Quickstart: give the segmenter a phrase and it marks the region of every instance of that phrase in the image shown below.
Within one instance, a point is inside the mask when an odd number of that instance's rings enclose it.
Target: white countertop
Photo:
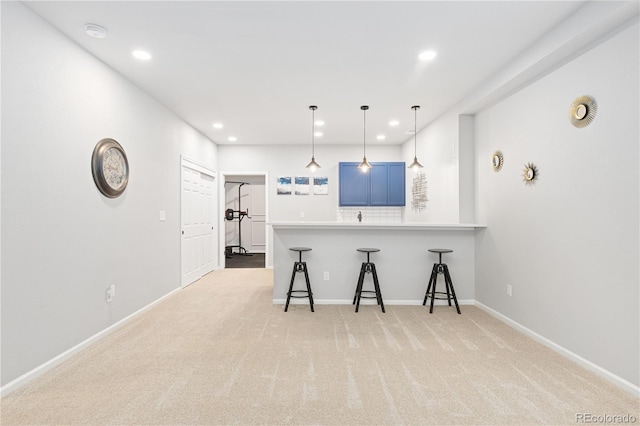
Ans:
[[[379,223],[357,222],[332,222],[310,221],[289,221],[285,222],[270,222],[266,223],[276,229],[362,229],[369,230],[373,229],[378,230],[473,230],[479,228],[485,228],[487,225],[466,223],[460,224],[449,224],[433,223],[411,222]]]

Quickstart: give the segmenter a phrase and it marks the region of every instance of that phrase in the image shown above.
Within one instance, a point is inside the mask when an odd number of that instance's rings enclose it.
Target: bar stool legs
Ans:
[[[380,305],[382,312],[385,313],[384,305],[380,289],[375,263],[370,262],[370,253],[380,251],[379,249],[361,248],[356,251],[367,252],[367,261],[362,263],[354,297],[352,304],[356,304],[355,313],[359,311],[360,302],[361,298],[373,298],[374,296],[363,296],[362,293],[375,293],[375,296],[378,305]],[[363,290],[364,279],[367,273],[371,273],[375,290]]]
[[[291,298],[308,298],[311,312],[314,312],[314,304],[306,262],[302,262],[302,251],[309,251],[312,249],[305,247],[294,247],[289,250],[296,251],[299,253],[299,259],[294,264],[289,289],[287,293],[287,297],[284,311],[287,313]],[[304,274],[306,285],[306,290],[294,290],[293,287],[296,276],[296,274],[300,272]]]
[[[452,306],[451,301],[453,299],[458,314],[461,314],[455,293],[449,270],[447,265],[442,263],[442,254],[453,252],[453,250],[445,249],[429,249],[430,252],[438,253],[439,257],[438,263],[434,263],[422,306],[426,305],[427,299],[431,297],[430,308],[430,313],[432,313],[435,299],[443,300],[447,300],[449,306]],[[437,292],[436,287],[437,279],[439,274],[445,275],[444,276],[446,292]],[[437,295],[446,295],[446,297],[438,297]]]

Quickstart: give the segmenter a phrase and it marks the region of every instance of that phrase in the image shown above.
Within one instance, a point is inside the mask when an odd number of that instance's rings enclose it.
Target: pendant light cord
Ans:
[[[315,156],[315,117],[315,107],[310,109],[312,109],[312,158],[316,157]]]
[[[367,106],[360,106],[363,111],[363,155],[366,159],[366,110],[370,108]]]
[[[413,107],[414,111],[414,157],[417,158],[417,111],[418,107],[415,106]]]
[[[363,110],[363,154],[366,158],[366,110]]]

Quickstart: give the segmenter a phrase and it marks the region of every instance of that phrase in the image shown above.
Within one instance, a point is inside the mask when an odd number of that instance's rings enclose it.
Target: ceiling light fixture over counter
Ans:
[[[310,169],[311,172],[315,172],[317,169],[321,167],[315,160],[314,143],[314,139],[316,135],[315,128],[316,123],[315,120],[314,115],[315,117],[315,110],[319,107],[315,106],[309,106],[309,108],[312,112],[312,157],[310,163],[305,167],[309,169]],[[317,132],[321,134],[322,136],[322,132]]]
[[[423,167],[419,162],[417,158],[417,111],[421,107],[416,105],[411,107],[414,111],[414,159],[410,166],[408,167],[414,170],[414,172],[418,172]]]
[[[366,158],[366,111],[370,108],[365,105],[360,107],[363,112],[363,160],[358,167],[364,174],[372,167]]]

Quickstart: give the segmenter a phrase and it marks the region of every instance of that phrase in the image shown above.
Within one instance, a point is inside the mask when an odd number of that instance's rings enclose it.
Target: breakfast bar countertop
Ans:
[[[437,223],[411,222],[340,222],[318,221],[284,221],[280,222],[270,222],[266,223],[276,229],[338,229],[361,229],[374,230],[378,229],[382,230],[386,229],[401,230],[472,230],[478,228],[485,228],[487,225],[468,223],[449,224]]]

